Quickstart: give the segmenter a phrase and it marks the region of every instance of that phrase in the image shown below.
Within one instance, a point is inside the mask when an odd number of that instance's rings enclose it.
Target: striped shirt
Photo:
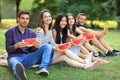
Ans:
[[[52,45],[52,46],[56,46],[56,44],[54,40],[52,35],[52,31],[47,32],[46,34],[39,30],[38,32],[38,30],[34,33],[36,33],[36,37],[37,37],[39,43],[42,44],[47,44],[45,43]]]

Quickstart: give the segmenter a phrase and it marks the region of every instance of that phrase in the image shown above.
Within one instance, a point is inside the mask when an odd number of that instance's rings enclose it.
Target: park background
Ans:
[[[108,27],[109,28],[109,32],[104,37],[105,39],[111,47],[115,48],[120,50],[120,36],[119,38],[120,32],[120,0],[0,0],[0,54],[2,54],[6,53],[5,48],[5,39],[4,34],[8,28],[17,24],[16,21],[16,13],[20,10],[26,10],[30,12],[31,16],[31,20],[29,26],[34,29],[35,28],[36,28],[38,17],[39,12],[43,9],[48,9],[52,12],[53,18],[55,18],[57,14],[61,13],[62,12],[66,13],[70,12],[74,14],[76,17],[79,12],[86,13],[87,17],[87,24],[89,27],[90,28],[98,30],[102,30],[104,27]],[[104,59],[111,60],[111,63],[103,65],[100,66],[97,70],[93,71],[89,71],[81,69],[75,68],[69,66],[65,63],[64,62],[59,64],[53,65],[49,67],[50,75],[46,78],[35,74],[35,70],[36,71],[39,69],[34,69],[32,68],[26,69],[27,75],[29,78],[29,80],[120,80],[120,64],[119,66],[120,61],[120,59],[119,61],[120,56],[117,56],[113,57],[108,57]],[[14,78],[9,68],[0,66],[0,80],[14,80]]]

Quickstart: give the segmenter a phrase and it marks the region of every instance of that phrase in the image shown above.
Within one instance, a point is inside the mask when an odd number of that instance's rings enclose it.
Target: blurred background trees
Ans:
[[[76,15],[81,12],[86,13],[88,20],[92,21],[91,22],[91,24],[96,22],[93,20],[104,21],[110,20],[117,21],[118,25],[117,29],[119,29],[120,30],[120,0],[73,0],[75,1],[71,0],[1,0],[0,3],[0,10],[1,8],[0,16],[1,14],[0,19],[16,18],[16,13],[20,10],[26,10],[30,11],[31,15],[31,19],[30,24],[32,27],[36,27],[37,25],[38,18],[39,12],[43,9],[48,9],[52,12],[53,16],[53,18],[55,18],[57,14],[62,12],[66,13],[70,12],[74,14],[76,18]],[[99,25],[95,25],[92,27],[97,26],[99,27]]]

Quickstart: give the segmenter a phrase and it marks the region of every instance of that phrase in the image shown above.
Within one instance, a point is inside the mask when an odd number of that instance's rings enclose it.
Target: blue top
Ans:
[[[11,28],[5,33],[6,43],[6,50],[8,53],[8,57],[13,56],[17,56],[15,55],[20,56],[23,54],[27,54],[36,50],[36,48],[32,46],[33,47],[25,47],[21,49],[21,48],[14,49],[16,48],[14,48],[14,44],[16,44],[18,42],[22,42],[23,39],[30,38],[36,38],[36,36],[33,30],[28,28],[26,28],[24,33],[22,34],[19,29],[18,26],[16,26]]]

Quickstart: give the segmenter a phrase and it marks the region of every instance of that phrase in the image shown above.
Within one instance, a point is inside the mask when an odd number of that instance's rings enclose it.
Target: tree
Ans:
[[[1,1],[0,6],[0,25],[1,23],[1,9],[2,5],[1,7],[2,3]]]
[[[116,14],[118,22],[118,25],[117,29],[120,30],[120,0],[116,0]]]
[[[16,0],[16,18],[18,15],[19,9],[21,0]]]

